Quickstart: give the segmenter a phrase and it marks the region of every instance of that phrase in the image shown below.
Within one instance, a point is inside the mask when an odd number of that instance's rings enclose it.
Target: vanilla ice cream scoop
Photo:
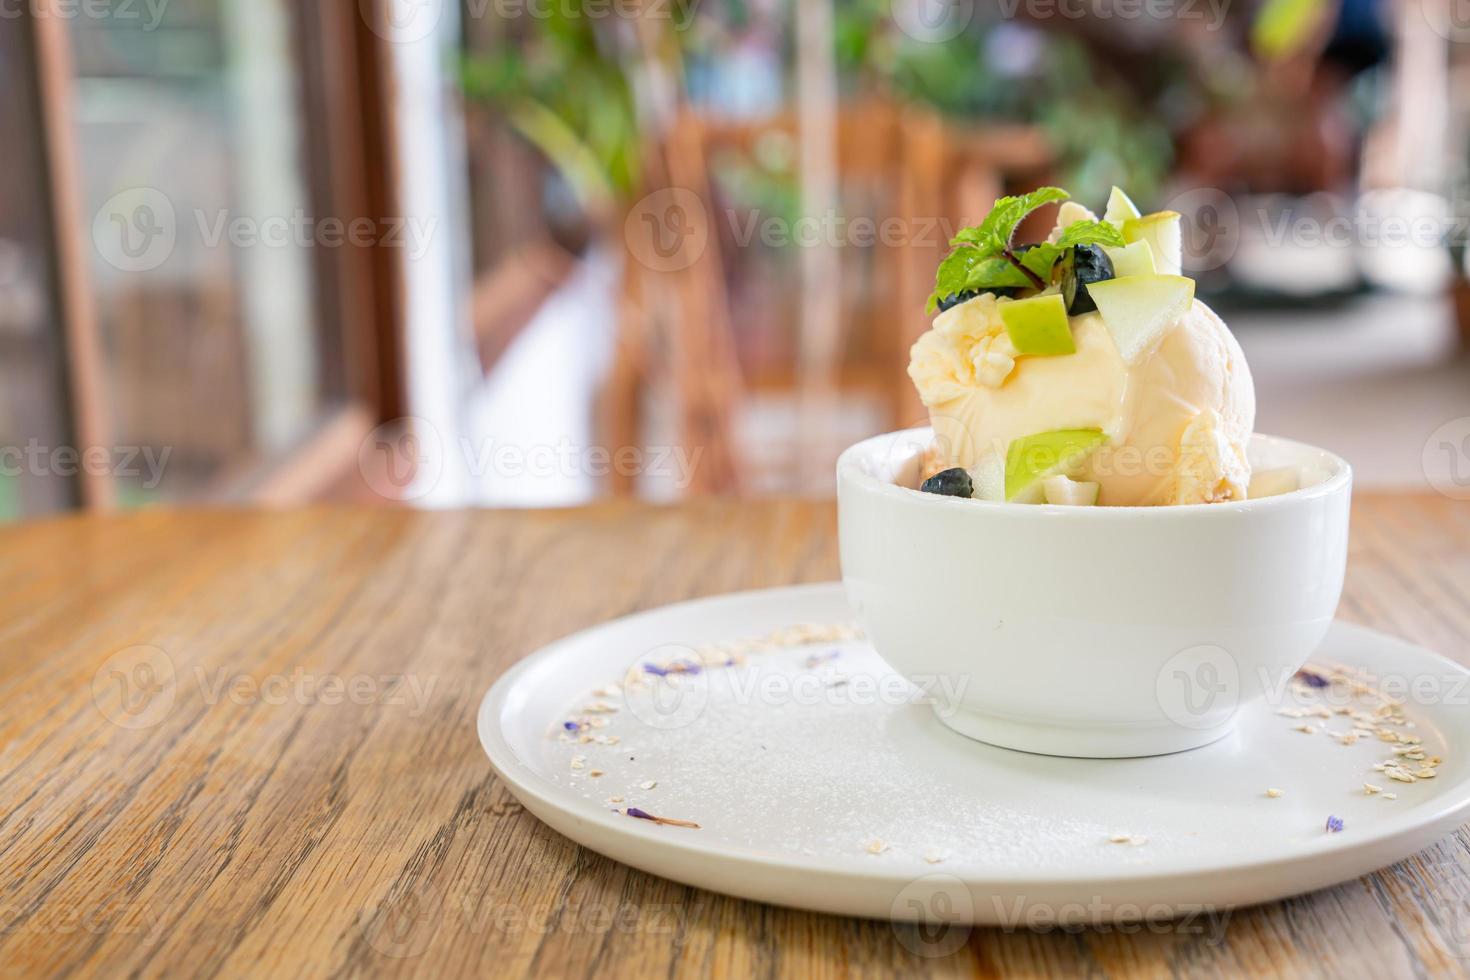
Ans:
[[[1218,315],[1196,299],[1142,352],[1126,360],[1099,312],[1069,317],[1075,352],[1061,356],[1018,355],[1006,331],[1001,308],[1012,300],[985,293],[940,313],[913,347],[908,371],[929,411],[937,442],[929,457],[929,469],[978,468],[988,460],[1003,460],[1014,440],[1055,430],[1102,430],[1107,442],[1087,455],[1071,477],[1098,484],[1100,505],[1154,505],[1205,503],[1246,498],[1251,473],[1245,447],[1254,426],[1255,402],[1252,379],[1240,347]]]

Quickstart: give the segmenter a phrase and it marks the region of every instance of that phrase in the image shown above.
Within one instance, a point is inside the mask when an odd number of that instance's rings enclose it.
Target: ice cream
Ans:
[[[1064,204],[1051,243],[1092,236],[1102,240],[1066,246],[1041,286],[980,288],[946,296],[943,269],[936,298],[945,308],[913,347],[908,371],[929,413],[936,437],[924,475],[961,467],[973,475],[973,496],[1028,502],[1095,502],[1101,505],[1159,505],[1206,503],[1245,498],[1252,478],[1246,450],[1256,412],[1252,379],[1240,347],[1218,315],[1193,296],[1193,283],[1178,275],[1177,228],[1157,234],[1168,218],[1139,215],[1130,203],[1111,206],[1104,221],[1072,203]],[[1085,249],[1092,267],[1084,284],[1057,280],[1067,276],[1065,248]],[[998,279],[1010,274],[999,266],[985,274]],[[1046,254],[1033,271],[1047,272]]]

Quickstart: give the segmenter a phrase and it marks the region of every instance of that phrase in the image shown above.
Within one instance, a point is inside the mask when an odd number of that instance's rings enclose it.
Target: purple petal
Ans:
[[[1330,686],[1330,680],[1315,672],[1307,669],[1302,669],[1297,672],[1296,677],[1309,686],[1315,688],[1324,688]]]

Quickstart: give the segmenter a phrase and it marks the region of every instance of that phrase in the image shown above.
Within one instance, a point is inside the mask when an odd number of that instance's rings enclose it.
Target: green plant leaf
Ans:
[[[940,299],[971,289],[1025,287],[1035,285],[1005,254],[1009,250],[1017,228],[1027,215],[1046,204],[1067,200],[1071,195],[1057,187],[1042,187],[1024,195],[1001,197],[979,224],[960,230],[950,242],[953,251],[941,262],[936,272],[936,284],[926,308],[932,312]],[[1047,274],[1036,273],[1045,280],[1060,251],[1052,251],[1048,262],[1044,252],[1030,261],[1045,265]],[[1036,267],[1026,260],[1042,246],[1030,250],[1020,262],[1026,269],[1036,272]],[[1056,248],[1044,242],[1049,250]]]
[[[1036,275],[1044,282],[1049,282],[1055,265],[1069,246],[1064,246],[1059,243],[1042,242],[1035,245],[1019,256],[1020,263]]]
[[[975,247],[964,245],[957,248],[942,262],[936,275],[936,287],[925,308],[932,312],[942,298],[974,290],[1025,287],[1031,285],[1030,281],[1011,263],[1002,256],[985,254]]]
[[[999,198],[979,225],[962,229],[951,241],[951,246],[966,244],[972,245],[989,254],[996,254],[1008,247],[1021,221],[1033,211],[1046,204],[1069,199],[1069,195],[1066,191],[1053,187],[1043,187],[1027,194]]]

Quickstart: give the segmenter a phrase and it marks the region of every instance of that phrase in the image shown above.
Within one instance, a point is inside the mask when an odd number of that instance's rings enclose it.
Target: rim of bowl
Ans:
[[[1330,496],[1350,487],[1352,480],[1352,466],[1339,455],[1304,442],[1262,433],[1252,433],[1251,440],[1268,442],[1305,457],[1313,457],[1333,470],[1327,478],[1297,490],[1262,498],[1194,504],[1077,506],[1045,504],[1017,504],[927,493],[882,479],[866,471],[860,461],[871,458],[878,445],[897,441],[907,435],[932,438],[932,428],[922,426],[875,435],[853,444],[840,454],[836,467],[837,483],[849,482],[889,497],[923,506],[955,507],[968,510],[993,511],[1004,508],[1006,513],[1093,520],[1104,519],[1101,515],[1125,516],[1160,515],[1143,519],[1163,520],[1172,515],[1179,516],[1218,512],[1229,514],[1280,507]]]

